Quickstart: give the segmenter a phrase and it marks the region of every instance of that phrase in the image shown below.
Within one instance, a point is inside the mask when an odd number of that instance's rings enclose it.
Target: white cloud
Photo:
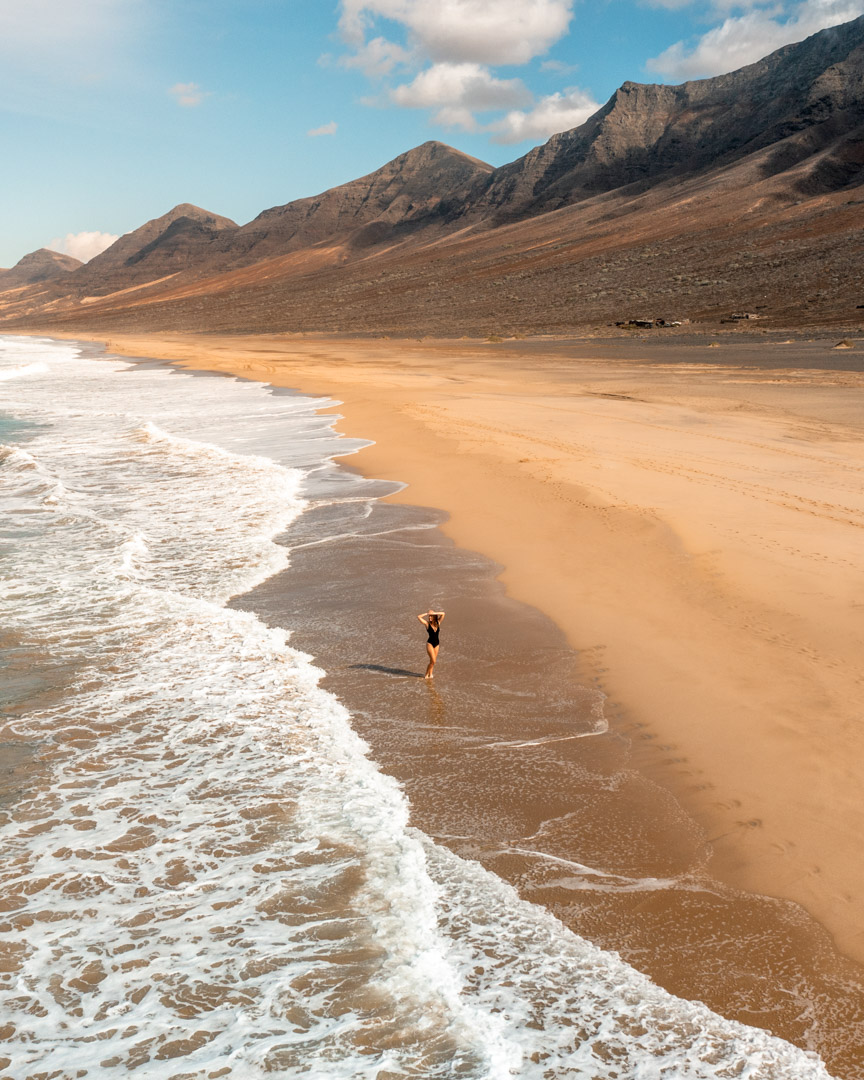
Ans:
[[[513,143],[531,139],[544,139],[553,134],[580,125],[600,107],[588,92],[577,88],[549,95],[538,101],[520,79],[497,79],[487,68],[475,63],[437,63],[421,72],[411,83],[396,87],[389,95],[395,103],[404,107],[435,108],[434,121],[446,128],[455,128],[474,133],[482,131],[492,133],[494,142]],[[482,125],[475,114],[508,109],[503,118]]]
[[[499,65],[522,65],[543,54],[569,30],[575,0],[340,0],[340,32],[352,51],[339,61],[342,66],[362,69],[369,77],[387,80],[397,68],[414,67],[415,77],[383,89],[364,103],[372,105],[394,104],[404,108],[432,110],[432,122],[444,127],[492,134],[498,142],[511,142],[544,137],[582,122],[598,106],[586,91],[570,90],[537,100],[521,78],[500,78],[493,69]],[[562,62],[549,60],[540,69],[561,74],[574,69]],[[405,40],[397,42],[381,35],[382,23]],[[499,113],[498,119],[489,119],[488,113]]]
[[[578,69],[578,65],[570,64],[554,59],[544,60],[540,65],[540,70],[544,72],[550,72],[558,74],[570,74]]]
[[[695,0],[646,0],[647,6],[663,8],[669,10],[678,10],[692,4]]]
[[[754,62],[784,45],[799,41],[825,28],[851,20],[864,13],[864,0],[803,0],[784,7],[774,3],[767,7],[755,7],[741,15],[726,17],[722,23],[705,33],[691,49],[681,40],[645,64],[648,69],[669,78],[686,80],[724,73]],[[661,0],[665,6],[672,6],[676,0]],[[721,6],[725,0],[720,0],[715,6]]]
[[[55,238],[47,246],[52,250],[69,255],[85,263],[109,247],[120,237],[116,235],[97,231],[84,231],[76,234],[69,233],[63,238]]]
[[[600,106],[587,91],[576,88],[560,93],[556,93],[543,98],[528,111],[512,110],[501,119],[488,126],[485,130],[493,132],[493,142],[508,144],[530,139],[535,140],[544,140],[556,133],[576,127],[585,122]]]
[[[527,104],[531,99],[531,93],[519,79],[497,79],[487,68],[475,63],[437,63],[418,74],[411,83],[399,86],[390,92],[392,100],[401,106],[417,108],[440,107],[461,107],[479,111],[485,111]]]
[[[410,61],[412,53],[401,46],[382,37],[377,37],[358,46],[353,54],[340,58],[340,65],[347,68],[358,68],[371,78],[379,78],[390,74],[395,67],[405,65]]]
[[[338,128],[337,122],[332,121],[319,127],[308,130],[306,135],[313,137],[334,135]]]
[[[185,107],[196,107],[202,104],[205,99],[213,94],[211,91],[204,91],[196,82],[190,82],[186,83],[177,83],[170,88],[168,93],[173,96],[178,105]]]
[[[340,30],[347,41],[355,47],[362,47],[368,31],[378,17],[388,19],[405,27],[415,48],[435,61],[472,62],[487,64],[521,64],[544,52],[568,31],[574,0],[341,0]]]
[[[477,119],[471,109],[464,106],[453,105],[440,108],[434,115],[434,122],[446,129],[452,130],[456,129],[471,133],[482,131],[482,126]]]

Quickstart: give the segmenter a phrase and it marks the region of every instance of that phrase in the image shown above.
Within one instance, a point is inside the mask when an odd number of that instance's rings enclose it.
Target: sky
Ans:
[[[0,0],[0,208],[0,267],[13,265],[23,254],[44,246],[88,260],[119,236],[187,201],[245,224],[263,210],[362,176],[413,146],[434,138],[498,166],[514,159],[555,133],[581,124],[625,81],[675,83],[732,71],[782,46],[864,13],[864,0]]]

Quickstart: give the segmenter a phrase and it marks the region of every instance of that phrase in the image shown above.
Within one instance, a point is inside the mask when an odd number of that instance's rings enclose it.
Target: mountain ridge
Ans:
[[[268,209],[239,230],[237,239],[249,239],[244,255],[257,251],[260,257],[287,253],[301,247],[336,238],[348,232],[378,225],[380,236],[396,223],[407,228],[410,223],[426,221],[440,209],[445,197],[437,194],[436,189],[443,183],[447,202],[457,202],[472,190],[479,178],[493,172],[492,166],[438,141],[430,140],[399,155],[371,173],[317,195]],[[362,235],[354,240],[357,247],[365,247]],[[370,234],[365,243],[374,242]]]
[[[785,228],[784,217],[824,216],[826,197],[844,222],[843,197],[864,185],[864,16],[783,48],[736,72],[674,86],[625,82],[596,113],[578,128],[557,134],[512,163],[495,168],[433,139],[403,153],[369,174],[310,197],[269,208],[244,226],[186,203],[126,235],[84,267],[30,289],[13,301],[2,301],[5,275],[0,274],[0,319],[28,319],[42,311],[52,321],[108,318],[111,305],[137,319],[190,318],[192,294],[201,313],[232,299],[239,313],[259,287],[269,289],[270,319],[274,329],[293,311],[296,285],[320,290],[318,311],[343,284],[333,275],[351,268],[355,277],[373,282],[385,272],[391,279],[418,258],[462,260],[463,255],[505,244],[504,229],[517,228],[515,244],[525,249],[525,266],[511,271],[521,283],[536,272],[531,233],[562,232],[561,242],[579,250],[579,235],[605,236],[610,249],[637,242],[639,236],[688,235],[685,270],[699,261],[706,279],[730,285],[711,271],[712,228],[738,229],[746,214],[768,235]],[[501,318],[501,300],[486,294],[480,267],[453,302],[466,318],[484,310],[489,318]],[[418,295],[405,311],[406,327],[426,325],[430,312],[429,295]],[[633,290],[622,279],[615,300],[584,310],[593,318],[615,315]],[[548,289],[528,322],[541,323],[556,301]],[[384,318],[386,294],[370,284],[366,302]],[[562,284],[571,272],[565,267],[560,270]],[[817,280],[817,267],[803,277]]]
[[[237,231],[238,225],[233,220],[215,214],[189,203],[181,203],[163,215],[118,238],[112,245],[89,261],[70,284],[97,295],[160,278],[187,268],[191,251],[214,250],[220,233]]]
[[[85,264],[71,256],[46,248],[41,248],[24,255],[12,268],[0,270],[0,291],[53,279],[75,271]]]
[[[508,213],[543,212],[595,194],[684,170],[691,173],[710,165],[716,167],[741,157],[746,146],[752,153],[826,121],[835,113],[854,105],[856,122],[864,122],[864,16],[842,26],[824,31],[776,51],[753,64],[724,75],[672,85],[625,82],[600,109],[580,127],[552,136],[548,142],[501,169],[486,195],[490,211],[504,205]],[[853,76],[845,78],[835,69],[854,54]]]

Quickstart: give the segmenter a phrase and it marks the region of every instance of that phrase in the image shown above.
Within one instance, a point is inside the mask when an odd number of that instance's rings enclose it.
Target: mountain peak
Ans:
[[[74,257],[43,247],[25,255],[12,268],[0,272],[0,280],[3,288],[11,288],[19,285],[32,284],[60,277],[81,267],[83,263]]]
[[[493,172],[493,167],[437,140],[429,140],[399,155],[371,173],[310,198],[303,199],[269,209],[239,230],[245,246],[238,262],[247,262],[350,236],[353,246],[365,247],[390,242],[423,224],[436,224],[459,210],[477,189],[483,186]]]
[[[494,167],[438,140],[429,140],[399,155],[368,176],[371,178],[381,175],[410,174],[423,170],[434,170],[439,173],[466,172],[489,175],[494,171]]]
[[[49,248],[42,247],[22,257],[16,265],[16,267],[27,265],[46,265],[51,264],[72,269],[82,265],[81,261],[67,254],[59,252]]]
[[[237,228],[237,223],[230,219],[213,213],[190,203],[180,203],[159,218],[153,219],[148,225],[159,223],[170,224],[182,218],[187,218],[191,220],[205,222],[217,228]]]
[[[180,203],[160,217],[152,219],[137,229],[120,237],[115,243],[88,263],[86,277],[95,280],[106,272],[136,266],[160,248],[160,271],[164,274],[187,268],[191,237],[198,242],[202,237],[208,239],[220,233],[239,228],[235,222],[189,203]],[[150,260],[152,277],[160,276],[151,267],[155,264]],[[163,258],[170,248],[171,259]]]
[[[781,171],[812,157],[814,170],[820,168],[818,156],[836,141],[843,128],[854,129],[864,106],[864,15],[850,23],[820,31],[804,41],[784,47],[754,63],[725,75],[674,85],[624,82],[601,109],[578,127],[551,137],[547,143],[494,173],[484,204],[495,209],[499,220],[545,212],[607,192],[649,188],[661,181],[727,165],[776,144],[779,152],[763,168]],[[838,167],[813,181],[827,191],[859,182],[864,172],[858,162],[859,152],[853,145],[841,151]]]
[[[180,203],[161,216],[122,236],[104,251],[92,259],[75,277],[76,285],[91,295],[100,295],[193,268],[217,245],[221,237],[237,230],[236,222],[189,203]]]

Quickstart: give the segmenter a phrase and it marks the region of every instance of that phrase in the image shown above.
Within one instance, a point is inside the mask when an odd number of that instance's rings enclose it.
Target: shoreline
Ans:
[[[161,359],[340,399],[346,415],[338,430],[376,442],[343,462],[369,476],[409,483],[392,501],[438,507],[451,515],[442,530],[458,544],[497,561],[508,593],[552,617],[580,654],[618,729],[632,738],[634,765],[671,790],[705,830],[714,847],[710,873],[736,888],[798,902],[824,925],[847,955],[864,960],[864,873],[855,864],[854,838],[864,825],[855,765],[864,738],[855,729],[861,634],[855,607],[864,601],[858,543],[864,508],[853,487],[837,483],[851,468],[864,470],[864,374],[851,370],[818,370],[790,362],[808,343],[791,344],[779,361],[776,346],[729,344],[723,351],[762,350],[766,365],[746,367],[695,346],[674,362],[640,356],[640,342],[613,343],[633,358],[603,357],[603,342],[584,343],[599,358],[576,357],[548,342],[540,355],[519,341],[495,347],[472,342],[373,342],[158,334],[99,337],[111,352]]]
[[[322,671],[321,687],[336,694],[380,770],[397,780],[409,802],[411,824],[439,848],[444,847],[511,884],[520,897],[549,912],[579,937],[615,954],[679,999],[702,1002],[719,1015],[759,1028],[823,1055],[839,1078],[861,1076],[860,1031],[864,1029],[864,972],[832,949],[822,926],[791,905],[728,888],[706,873],[704,836],[674,796],[630,766],[630,741],[608,725],[601,695],[582,686],[580,659],[559,627],[535,608],[506,596],[497,565],[442,535],[440,511],[381,500],[382,485],[340,465],[335,472],[309,480],[310,505],[284,535],[291,566],[229,605],[253,613],[267,625],[291,630],[291,639]],[[447,596],[443,658],[434,681],[424,681],[425,651],[415,612],[433,595]],[[838,1004],[848,1017],[844,1026],[835,1020]]]

